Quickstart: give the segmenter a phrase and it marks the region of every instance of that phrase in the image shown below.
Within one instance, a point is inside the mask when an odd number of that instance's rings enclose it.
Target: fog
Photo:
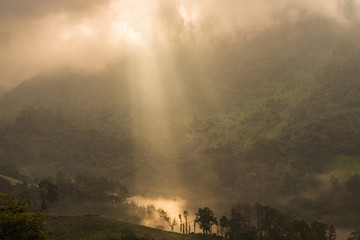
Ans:
[[[66,172],[72,180],[82,172],[121,180],[135,194],[134,201],[141,205],[152,205],[166,210],[173,219],[186,208],[193,220],[196,208],[207,206],[217,210],[217,215],[229,215],[230,207],[238,203],[260,202],[281,207],[291,214],[313,220],[317,217],[348,228],[352,223],[343,220],[350,214],[354,222],[360,220],[343,206],[345,213],[339,217],[336,211],[328,213],[323,202],[337,203],[342,201],[342,191],[347,191],[350,174],[355,176],[359,152],[356,65],[358,52],[360,0],[224,0],[67,0],[63,1],[29,0],[0,0],[0,97],[0,119],[14,119],[12,127],[4,128],[9,137],[0,140],[0,157],[15,165],[25,175],[37,177],[55,176],[58,171]],[[35,119],[45,126],[54,118],[57,122],[52,127],[62,129],[55,133],[44,129],[44,135],[32,137],[33,131],[17,137],[31,121],[26,112],[21,115],[21,111],[33,106],[41,108],[34,111]],[[160,223],[146,218],[142,223],[154,227]],[[338,201],[329,199],[336,194],[340,195]],[[50,114],[42,108],[53,110]]]
[[[116,1],[98,0],[76,1],[10,1],[2,0],[0,14],[0,42],[1,52],[0,63],[2,75],[0,81],[2,87],[13,87],[23,80],[41,72],[64,66],[68,66],[85,71],[97,71],[103,69],[117,58],[137,53],[141,59],[144,52],[151,51],[161,55],[168,45],[176,46],[175,42],[183,41],[187,39],[194,44],[202,45],[216,35],[228,34],[239,30],[252,31],[276,23],[279,15],[288,14],[295,20],[305,14],[320,14],[341,21],[346,21],[344,1],[335,0],[327,1],[286,1],[286,0],[271,2],[263,0],[251,1],[235,1],[229,0],[220,3],[214,0],[210,1],[188,1],[184,0],[160,1],[153,0],[131,1],[120,0]],[[347,1],[355,6],[359,6],[359,1]],[[165,56],[171,58],[171,53]]]

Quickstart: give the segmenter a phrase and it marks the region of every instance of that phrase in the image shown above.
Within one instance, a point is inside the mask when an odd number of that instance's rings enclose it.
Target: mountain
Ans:
[[[63,69],[51,74],[41,74],[25,81],[21,84],[5,94],[1,98],[1,107],[0,113],[3,119],[13,119],[19,115],[23,110],[33,107],[42,107],[66,112],[68,114],[74,114],[78,111],[84,114],[89,114],[95,110],[104,109],[104,106],[111,107],[114,105],[118,107],[123,105],[125,110],[129,103],[119,103],[119,97],[127,93],[126,87],[121,82],[122,76],[112,73],[112,75],[106,74],[99,74],[89,75],[79,74],[68,69]]]
[[[165,68],[161,79],[148,86],[131,78],[127,63],[118,63],[102,73],[87,74],[65,69],[53,73],[41,74],[23,82],[0,98],[0,114],[3,123],[0,129],[0,157],[8,164],[16,166],[22,173],[33,176],[55,175],[58,170],[73,176],[82,172],[121,179],[137,193],[144,195],[186,198],[189,205],[197,203],[214,205],[221,209],[238,201],[271,203],[299,215],[303,214],[309,219],[328,217],[325,211],[335,207],[330,204],[323,212],[313,211],[325,202],[320,196],[330,194],[339,186],[344,192],[351,191],[347,183],[360,167],[360,83],[359,50],[360,33],[356,25],[343,26],[329,19],[316,16],[307,16],[298,21],[284,21],[254,33],[238,33],[225,38],[213,37],[210,48],[205,51],[200,48],[196,51],[187,43],[177,44],[172,56],[176,71]],[[340,221],[346,217],[359,221],[338,197],[336,207],[341,210],[330,213],[332,221]],[[355,193],[346,192],[353,195],[350,205],[355,204],[359,196]],[[343,171],[339,173],[338,169],[352,169]]]

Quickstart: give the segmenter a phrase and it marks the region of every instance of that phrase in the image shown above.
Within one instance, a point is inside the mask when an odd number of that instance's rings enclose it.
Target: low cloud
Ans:
[[[0,72],[0,87],[10,87],[37,73],[66,66],[86,71],[96,71],[106,68],[108,64],[117,59],[126,56],[141,54],[147,49],[153,51],[163,51],[164,46],[175,45],[177,41],[190,40],[196,42],[209,40],[214,35],[226,34],[238,29],[246,30],[251,29],[263,28],[279,21],[278,15],[287,14],[295,20],[305,14],[312,15],[322,15],[340,22],[345,20],[344,11],[349,8],[359,7],[359,0],[348,1],[332,0],[278,0],[274,1],[260,0],[251,1],[247,0],[228,0],[224,1],[206,0],[141,0],[137,1],[121,0],[54,0],[50,1],[46,0],[0,0]]]
[[[23,19],[32,18],[36,18],[41,17],[45,15],[49,15],[65,13],[75,13],[82,14],[92,9],[105,6],[109,4],[110,0],[61,0],[63,1],[57,0],[14,0],[10,1],[6,0],[0,0],[0,14],[1,18]]]

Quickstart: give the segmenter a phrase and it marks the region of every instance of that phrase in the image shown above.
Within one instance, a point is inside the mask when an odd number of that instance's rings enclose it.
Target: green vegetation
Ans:
[[[351,236],[346,240],[359,240],[360,238],[360,230],[359,229],[351,233]]]
[[[199,224],[200,229],[202,229],[203,233],[206,234],[212,233],[212,226],[214,225],[218,225],[218,222],[212,210],[207,207],[203,208],[199,208],[197,213],[195,214],[196,216],[195,222]]]
[[[30,213],[29,208],[25,203],[19,202],[16,200],[15,196],[7,195],[0,193],[0,239],[9,240],[41,240],[46,239],[46,231],[44,231],[44,224],[45,216],[40,213]]]
[[[49,176],[54,176],[60,171],[68,174],[62,185],[54,182],[63,198],[57,205],[57,210],[85,212],[99,202],[111,215],[112,204],[101,189],[102,177],[106,186],[114,187],[113,181],[121,182],[138,193],[153,196],[185,196],[189,199],[217,199],[217,206],[225,199],[230,206],[236,201],[270,203],[287,213],[299,216],[308,221],[327,220],[349,226],[360,225],[360,218],[354,214],[353,209],[359,209],[359,195],[355,188],[359,171],[360,141],[360,66],[360,32],[357,26],[343,27],[324,17],[306,15],[297,21],[293,21],[284,16],[281,22],[256,33],[235,34],[227,37],[212,37],[204,50],[200,45],[195,52],[192,45],[185,41],[174,47],[173,61],[184,95],[180,94],[172,83],[173,72],[164,72],[161,87],[165,90],[166,114],[151,118],[144,112],[153,112],[150,104],[130,101],[141,94],[130,89],[126,63],[92,76],[65,70],[48,75],[41,74],[24,82],[0,98],[0,155],[1,163],[11,167],[0,166],[0,174],[21,180],[38,178],[42,180]],[[93,190],[88,183],[82,190],[79,177],[86,175],[86,182],[96,182]],[[2,178],[0,186],[9,193],[15,189]],[[60,191],[68,186],[77,190],[70,196]],[[71,202],[76,208],[70,208],[66,201]],[[119,210],[123,217],[128,214]],[[84,205],[82,199],[89,200]]]
[[[350,175],[360,174],[360,156],[337,156],[329,165],[327,169],[330,172],[336,176],[341,179],[347,179]]]

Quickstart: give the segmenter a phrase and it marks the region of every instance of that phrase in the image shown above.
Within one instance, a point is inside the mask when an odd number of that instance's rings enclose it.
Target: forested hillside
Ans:
[[[84,172],[97,176],[108,176],[122,181],[138,194],[173,197],[178,196],[187,198],[190,205],[208,198],[215,207],[223,208],[224,201],[234,205],[237,201],[271,203],[293,214],[311,220],[324,218],[338,224],[351,225],[360,223],[360,219],[351,210],[359,207],[360,194],[355,185],[360,182],[360,136],[360,33],[357,25],[344,26],[324,17],[308,16],[299,21],[285,21],[255,33],[240,33],[222,37],[213,37],[210,48],[194,50],[185,40],[173,53],[177,70],[177,81],[181,81],[182,93],[177,89],[178,85],[172,83],[170,74],[165,73],[160,85],[166,90],[167,116],[159,116],[150,103],[148,110],[159,118],[149,117],[138,109],[145,106],[132,102],[138,95],[132,93],[131,79],[126,68],[127,60],[123,60],[102,73],[95,75],[80,74],[68,69],[63,69],[53,73],[41,74],[23,82],[0,98],[0,155],[1,163],[15,167],[24,175],[39,177],[54,175],[61,170],[73,177]],[[165,121],[168,125],[167,131],[161,131]],[[141,129],[145,122],[149,129]],[[202,68],[195,67],[201,62]],[[148,130],[152,138],[147,137]]]

